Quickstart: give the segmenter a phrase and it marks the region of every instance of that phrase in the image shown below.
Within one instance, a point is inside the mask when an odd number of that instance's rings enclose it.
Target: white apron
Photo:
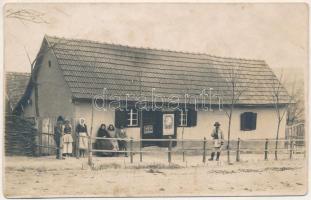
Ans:
[[[86,132],[82,132],[80,133],[79,134],[79,149],[83,149],[84,150],[88,149],[88,139],[87,134]]]
[[[65,134],[63,137],[63,152],[61,153],[66,153],[71,154],[72,152],[72,145],[73,139],[71,135],[72,134]]]

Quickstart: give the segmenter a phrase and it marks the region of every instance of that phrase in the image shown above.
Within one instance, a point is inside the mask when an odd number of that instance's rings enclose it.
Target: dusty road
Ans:
[[[196,164],[192,165],[186,164],[173,164],[170,166],[164,162],[145,162],[141,164],[137,161],[133,164],[128,163],[128,158],[95,158],[95,163],[93,171],[87,165],[87,159],[80,159],[70,158],[66,160],[56,160],[52,157],[31,158],[21,157],[7,157],[5,160],[5,171],[4,194],[8,197],[67,197],[78,196],[88,197],[147,196],[207,196],[264,195],[302,195],[306,193],[307,183],[307,172],[306,161],[302,160],[260,161],[242,162],[229,165],[225,163],[209,162],[208,165]]]

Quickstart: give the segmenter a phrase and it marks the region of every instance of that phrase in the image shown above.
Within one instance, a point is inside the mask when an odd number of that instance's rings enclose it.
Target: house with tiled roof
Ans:
[[[6,113],[7,113],[11,114],[18,103],[18,102],[24,94],[26,88],[29,81],[30,75],[30,73],[12,72],[7,72],[5,76],[5,89],[6,109]]]
[[[86,119],[86,124],[92,128],[92,135],[95,136],[97,130],[102,123],[126,127],[128,136],[135,138],[166,138],[170,136],[174,138],[209,138],[215,121],[220,122],[222,130],[226,133],[228,128],[228,120],[226,113],[229,105],[234,101],[234,108],[231,131],[232,138],[250,139],[255,138],[274,138],[277,126],[277,121],[274,108],[275,104],[275,89],[278,85],[278,106],[284,110],[289,101],[289,96],[271,69],[264,60],[241,59],[221,57],[205,54],[133,47],[78,39],[70,39],[45,36],[34,68],[33,75],[37,88],[30,82],[23,97],[16,108],[16,112],[23,112],[25,116],[35,116],[56,118],[60,115],[75,121],[82,117]],[[284,137],[285,131],[285,120],[282,121],[280,131],[280,137]],[[238,94],[238,99],[234,96]]]

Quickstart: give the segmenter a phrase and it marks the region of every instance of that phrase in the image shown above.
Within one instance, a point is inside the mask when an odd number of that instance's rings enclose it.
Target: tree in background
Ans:
[[[277,128],[276,132],[275,149],[275,160],[278,160],[278,151],[279,135],[281,122],[282,122],[288,110],[289,105],[292,103],[292,97],[288,95],[288,94],[283,85],[285,85],[283,78],[283,70],[280,74],[279,79],[273,79],[272,84],[272,89],[273,99],[274,109],[276,114],[277,120]]]
[[[227,162],[230,163],[230,143],[231,129],[232,117],[235,106],[239,101],[241,96],[245,91],[246,93],[247,87],[246,82],[242,80],[239,76],[240,75],[238,70],[239,66],[235,67],[231,66],[228,70],[228,77],[226,78],[227,86],[228,91],[226,93],[224,99],[226,99],[223,105],[224,110],[228,119],[227,146]]]
[[[299,123],[304,122],[304,84],[297,81],[297,79],[295,79],[290,85],[289,91],[291,98],[293,101],[293,103],[288,106],[287,111],[287,120],[286,124],[289,125],[293,125]]]

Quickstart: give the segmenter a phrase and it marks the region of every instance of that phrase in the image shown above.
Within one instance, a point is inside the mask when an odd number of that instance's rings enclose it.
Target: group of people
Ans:
[[[101,124],[97,132],[97,139],[95,143],[95,149],[100,150],[112,150],[109,152],[97,152],[97,156],[114,156],[118,155],[120,151],[125,153],[123,154],[127,157],[127,135],[125,130],[123,126],[117,129],[111,124],[110,124],[107,129],[105,124]],[[72,156],[73,149],[73,145],[72,128],[70,122],[67,118],[66,120],[60,115],[57,120],[56,126],[54,128],[54,137],[57,148],[57,152],[56,155],[57,159],[64,159],[69,156]],[[87,126],[84,119],[81,117],[75,131],[77,140],[77,148],[79,151],[77,158],[81,157],[85,157],[86,152],[90,143],[88,131]],[[221,150],[224,143],[224,139],[222,131],[220,128],[220,122],[215,122],[213,131],[211,135],[213,139],[214,146],[209,161],[213,161],[216,155],[216,161],[218,161],[220,157]]]
[[[95,148],[98,149],[108,150],[112,150],[115,152],[98,152],[97,155],[100,156],[114,156],[118,155],[118,151],[127,151],[127,143],[126,139],[127,137],[126,132],[123,126],[117,129],[111,124],[110,124],[107,129],[105,124],[101,124],[100,128],[98,129],[97,136],[99,138],[104,138],[102,139],[97,139],[95,144]],[[125,156],[127,156],[127,152],[124,152]],[[118,139],[113,139],[115,138],[120,138]]]
[[[127,144],[126,140],[127,136],[124,127],[120,127],[120,129],[116,129],[111,123],[106,130],[106,124],[101,124],[97,132],[97,136],[98,138],[95,143],[95,148],[98,150],[112,150],[116,152],[109,153],[103,152],[98,152],[97,155],[102,156],[117,155],[116,151],[123,151],[127,151]],[[54,128],[54,138],[57,149],[56,156],[57,159],[64,159],[67,157],[72,156],[73,150],[73,143],[74,141],[72,131],[73,133],[72,127],[69,120],[59,116],[56,124]],[[89,135],[87,127],[85,123],[85,119],[80,118],[75,130],[76,143],[77,153],[77,158],[81,157],[85,157],[87,151],[90,144]],[[128,154],[125,152],[125,157]],[[118,138],[120,139],[113,139]]]
[[[54,128],[54,138],[57,149],[56,150],[56,158],[59,159],[64,159],[69,156],[72,156],[73,150],[73,143],[74,141],[72,135],[73,130],[69,120],[65,119],[61,116],[59,116],[57,120],[56,124]],[[76,128],[76,138],[78,138],[77,142],[77,146],[79,150],[79,155],[76,156],[79,157],[85,157],[86,150],[88,149],[88,134],[87,127],[83,118],[79,118],[79,123]]]

